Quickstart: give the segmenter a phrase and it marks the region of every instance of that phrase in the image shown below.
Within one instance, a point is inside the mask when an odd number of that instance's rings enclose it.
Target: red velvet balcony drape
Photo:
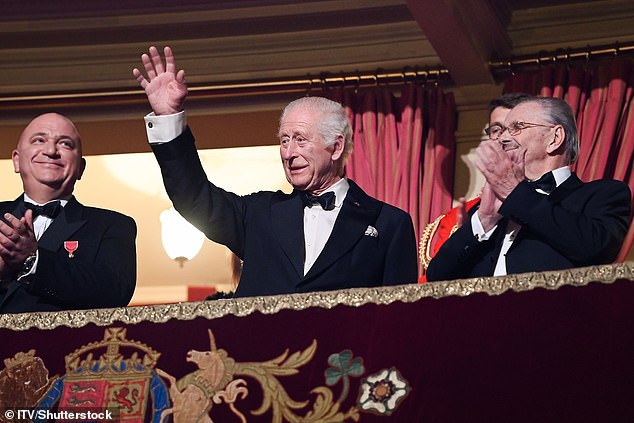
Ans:
[[[411,213],[418,240],[423,227],[444,210],[451,208],[453,188],[455,145],[456,113],[455,101],[452,93],[444,93],[439,86],[424,87],[418,84],[406,84],[398,89],[382,87],[360,93],[353,90],[335,89],[327,94],[333,99],[342,103],[350,115],[354,132],[354,151],[348,162],[347,175],[358,183],[368,194]]]

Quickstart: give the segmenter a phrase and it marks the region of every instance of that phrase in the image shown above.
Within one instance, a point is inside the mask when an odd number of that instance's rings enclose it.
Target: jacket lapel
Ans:
[[[501,251],[506,233],[507,227],[509,223],[509,218],[503,217],[497,224],[498,227],[492,236],[492,240],[495,246],[492,256],[491,265],[491,275],[494,271],[497,263],[497,260],[501,252]],[[512,247],[515,243],[510,246]]]
[[[304,267],[305,250],[303,220],[303,205],[298,191],[294,191],[291,195],[287,196],[280,200],[273,203],[271,207],[271,215],[273,232],[277,237],[282,249],[291,263],[299,278],[303,277]]]
[[[22,195],[15,200],[11,202],[5,203],[7,206],[0,208],[1,215],[4,215],[4,213],[10,213],[16,217],[20,218],[24,215],[25,209]]]
[[[574,191],[584,184],[573,171],[568,179],[567,179],[552,192],[548,196],[548,201],[555,204],[561,201]],[[521,228],[517,236],[513,242],[507,254],[514,250],[517,245],[527,236],[528,228]]]
[[[549,202],[554,203],[558,203],[572,192],[582,186],[583,186],[583,182],[579,179],[575,173],[571,173],[570,177],[567,179],[551,193],[548,197]]]
[[[25,209],[22,195],[16,199],[16,200],[9,204],[1,210],[2,216],[5,213],[10,213],[16,217],[20,218],[24,215]],[[15,280],[10,282],[8,286],[6,287],[7,291],[5,292],[4,296],[0,297],[0,310],[3,305],[13,294],[18,288],[23,286]]]
[[[363,236],[365,236],[365,232],[369,225],[374,225],[383,204],[366,195],[352,180],[348,180],[350,185],[349,189],[339,214],[336,220],[330,237],[326,243],[321,253],[305,277],[303,282],[309,280],[322,272],[330,266],[342,256],[352,249]]]
[[[73,197],[62,209],[58,216],[53,221],[38,241],[38,245],[50,251],[58,251],[62,246],[64,241],[69,240],[72,235],[86,223],[86,220],[82,218],[82,205]]]

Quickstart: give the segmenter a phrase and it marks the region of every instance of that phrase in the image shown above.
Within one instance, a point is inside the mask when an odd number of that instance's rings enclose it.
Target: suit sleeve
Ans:
[[[585,184],[569,197],[579,203],[571,207],[562,202],[550,201],[551,199],[534,191],[524,182],[520,183],[504,202],[500,209],[501,214],[527,227],[549,245],[578,266],[609,263],[615,259],[623,242],[629,225],[631,210],[631,196],[628,186],[620,181],[602,180]]]
[[[245,219],[249,196],[242,197],[222,189],[209,182],[203,168],[194,143],[194,137],[188,127],[177,139],[168,143],[151,146],[160,166],[166,191],[176,210],[188,221],[204,233],[209,239],[227,246],[242,259],[244,253],[244,245],[246,226]]]
[[[83,259],[67,259],[65,251],[60,253],[40,248],[37,271],[27,288],[34,294],[45,297],[68,308],[80,309],[127,306],[133,296],[136,280],[136,249],[135,242],[137,230],[134,220],[127,216],[112,213],[109,217],[101,236],[89,241],[99,243],[93,260]]]
[[[383,285],[393,285],[411,283],[415,283],[418,277],[416,240],[412,221],[410,215],[404,212],[400,211],[397,218],[397,226],[386,253],[386,263],[383,278]]]
[[[487,241],[478,241],[472,228],[471,217],[461,227],[444,242],[436,254],[432,259],[425,273],[428,281],[432,282],[465,278],[470,277],[476,263],[481,262],[483,257],[495,248],[495,241],[497,233],[501,228],[497,228],[492,236]],[[470,212],[469,216],[476,212],[478,207],[476,205]]]

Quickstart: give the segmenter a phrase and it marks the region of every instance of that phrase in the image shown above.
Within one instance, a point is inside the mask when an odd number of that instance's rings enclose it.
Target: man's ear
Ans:
[[[80,167],[79,176],[78,174],[77,180],[80,180],[85,170],[86,166],[86,162],[84,158],[83,157],[79,160],[81,160]]]
[[[333,145],[334,147],[333,153],[332,153],[331,157],[333,161],[337,161],[338,160],[342,157],[345,147],[345,141],[343,135],[339,135]]]
[[[547,143],[546,150],[548,154],[552,154],[558,150],[563,144],[565,137],[565,131],[562,125],[557,125],[554,129],[554,135],[552,139]]]
[[[12,159],[15,173],[19,173],[19,153],[16,148],[12,153]]]

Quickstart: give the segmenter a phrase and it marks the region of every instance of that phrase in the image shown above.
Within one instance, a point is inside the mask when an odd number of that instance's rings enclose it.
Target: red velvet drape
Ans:
[[[610,62],[578,67],[563,63],[545,67],[537,71],[515,73],[506,80],[505,92],[523,92],[544,96],[561,98],[567,101],[575,114],[579,128],[580,144],[579,158],[573,169],[582,180],[587,181],[604,178],[618,179],[627,183],[634,193],[634,105],[632,101],[634,93],[634,64],[626,59],[617,58]],[[617,261],[624,261],[634,244],[634,223],[630,227]]]
[[[354,132],[354,150],[347,164],[347,175],[354,180],[370,195],[409,212],[413,219],[417,240],[425,225],[443,211],[451,208],[454,172],[456,109],[453,94],[443,92],[438,86],[426,87],[416,84],[406,84],[396,90],[385,87],[359,93],[354,90],[336,89],[326,94],[331,98],[342,103],[350,115]]]

